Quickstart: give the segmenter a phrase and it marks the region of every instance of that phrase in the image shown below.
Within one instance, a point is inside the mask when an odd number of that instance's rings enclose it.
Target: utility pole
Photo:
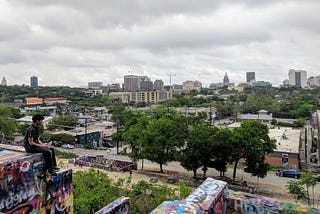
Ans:
[[[210,126],[211,126],[214,124],[213,121],[214,123],[213,118],[212,106],[210,102],[210,110],[209,114],[210,118]]]
[[[308,168],[307,152],[308,154],[307,145],[307,128],[305,128],[305,160],[306,172]]]
[[[87,147],[87,126],[88,126],[87,122],[87,118],[85,118],[85,144]]]

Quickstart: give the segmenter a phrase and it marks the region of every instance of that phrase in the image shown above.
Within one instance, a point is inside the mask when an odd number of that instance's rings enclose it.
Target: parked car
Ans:
[[[108,147],[112,148],[115,147],[116,144],[114,144],[116,143],[110,140],[104,140],[102,143],[102,144],[104,147]]]
[[[51,144],[52,146],[57,147],[61,147],[62,146],[62,142],[58,141],[53,141]]]
[[[278,175],[280,177],[287,177],[296,178],[300,178],[301,174],[299,171],[295,170],[281,170],[283,171],[279,171],[275,174]]]
[[[89,125],[86,123],[80,123],[80,127],[87,127]]]
[[[72,149],[75,147],[70,144],[64,144],[60,147],[68,149]]]
[[[313,175],[314,178],[318,181],[320,181],[320,174],[316,174],[318,175]]]

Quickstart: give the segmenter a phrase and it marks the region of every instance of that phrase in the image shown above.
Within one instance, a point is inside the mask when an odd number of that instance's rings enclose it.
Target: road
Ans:
[[[261,188],[268,189],[277,192],[283,193],[287,192],[285,186],[289,180],[293,180],[293,178],[289,178],[281,177],[276,176],[274,171],[270,171],[266,177],[262,179],[260,178],[257,184],[257,177],[253,177],[248,173],[245,172],[241,169],[237,169],[237,178],[242,178],[250,184],[257,185]],[[104,150],[92,150],[82,149],[76,148],[71,150],[59,148],[59,150],[71,152],[72,151],[80,156],[85,155],[90,155],[94,156],[99,155],[103,155],[111,158],[123,160],[130,160],[129,156],[119,155],[116,154],[116,148],[112,148],[108,151]],[[171,162],[164,166],[163,165],[164,170],[177,171],[175,172],[189,173],[191,178],[193,172],[189,172],[182,167],[179,162]],[[159,170],[159,165],[148,160],[144,160],[144,169],[153,170]],[[208,176],[219,176],[219,172],[214,169],[210,168],[207,173]],[[229,168],[226,173],[226,176],[231,178],[233,173],[233,169]],[[315,186],[315,195],[320,196],[320,185]],[[141,169],[141,159],[138,163],[138,169]],[[202,171],[198,169],[198,173],[202,173]]]

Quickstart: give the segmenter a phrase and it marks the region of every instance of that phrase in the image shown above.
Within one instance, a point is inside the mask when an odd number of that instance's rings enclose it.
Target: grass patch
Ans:
[[[78,156],[78,155],[72,152],[67,152],[61,151],[57,149],[54,149],[55,151],[56,156],[60,158],[70,159],[71,158],[77,158]]]

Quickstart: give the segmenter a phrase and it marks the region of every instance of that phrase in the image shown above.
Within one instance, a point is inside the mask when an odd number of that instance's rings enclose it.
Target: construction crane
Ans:
[[[170,78],[170,88],[171,86],[171,80],[172,76],[177,76],[174,74],[170,74],[168,75]]]

